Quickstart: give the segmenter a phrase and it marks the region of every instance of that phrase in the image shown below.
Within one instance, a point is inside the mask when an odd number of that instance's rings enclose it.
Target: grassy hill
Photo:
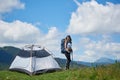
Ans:
[[[4,70],[8,69],[10,65],[14,59],[16,55],[20,50],[21,49],[10,46],[6,46],[4,47],[0,47],[0,70]]]
[[[120,78],[120,63],[115,63],[115,64],[104,66],[94,67],[84,68],[80,68],[68,70],[65,70],[52,73],[47,73],[36,75],[30,76],[22,73],[7,71],[0,71],[0,80],[119,80]]]

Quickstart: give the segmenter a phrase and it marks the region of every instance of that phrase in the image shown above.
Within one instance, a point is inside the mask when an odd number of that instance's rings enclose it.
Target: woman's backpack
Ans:
[[[61,42],[61,53],[64,53],[65,51],[64,42],[65,44],[65,39],[62,39]]]

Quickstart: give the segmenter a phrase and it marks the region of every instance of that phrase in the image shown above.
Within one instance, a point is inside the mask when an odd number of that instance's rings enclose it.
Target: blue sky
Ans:
[[[34,0],[5,0],[1,0],[0,3],[0,33],[1,34],[0,41],[1,46],[12,46],[21,47],[27,44],[38,44],[42,45],[46,47],[53,52],[53,53],[55,57],[59,57],[66,58],[60,52],[60,43],[61,39],[65,37],[68,33],[72,36],[73,42],[74,56],[74,60],[87,61],[88,63],[88,61],[92,62],[102,57],[110,58],[115,59],[120,59],[120,38],[119,40],[120,34],[120,9],[119,11],[120,5],[120,0]]]
[[[48,32],[46,31],[48,27],[53,26],[57,26],[57,27],[60,31],[64,31],[66,29],[63,29],[63,27],[67,27],[69,23],[69,20],[71,16],[71,14],[77,7],[77,5],[71,0],[62,0],[64,1],[55,0],[51,1],[47,0],[35,0],[37,1],[29,0],[21,0],[21,3],[22,1],[25,5],[25,9],[18,10],[18,9],[13,11],[9,13],[7,13],[4,15],[5,19],[3,20],[8,21],[10,22],[14,20],[19,20],[24,21],[30,23],[37,24],[35,23],[39,23],[42,24],[37,27],[45,29],[44,30],[44,32]]]

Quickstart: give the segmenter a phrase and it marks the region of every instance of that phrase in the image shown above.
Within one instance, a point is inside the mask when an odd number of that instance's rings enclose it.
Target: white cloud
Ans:
[[[48,34],[44,37],[47,39],[51,39],[56,38],[60,35],[58,35],[58,31],[56,27],[51,27],[48,32]]]
[[[103,39],[101,40],[95,41],[88,39],[90,38],[85,38],[81,39],[80,44],[82,43],[82,44],[83,45],[81,45],[84,49],[83,53],[78,56],[80,56],[79,59],[81,61],[93,62],[102,57],[105,57],[115,59],[120,59],[120,43],[112,42],[108,40],[108,39],[103,37]],[[84,41],[82,40],[87,40],[83,43],[82,42]],[[109,37],[110,39],[110,36]]]
[[[0,38],[0,42],[3,43],[31,43],[36,42],[37,39],[40,35],[40,30],[31,24],[30,23],[22,22],[18,20],[10,23],[0,20],[0,34],[1,34]]]
[[[12,11],[12,9],[23,9],[25,7],[24,3],[21,3],[20,0],[0,0],[0,14],[3,13]]]
[[[99,4],[94,0],[89,1],[91,2],[83,2],[81,5],[79,2],[79,6],[77,1],[77,3],[78,7],[76,11],[72,13],[69,26],[68,27],[67,32],[73,34],[103,34],[116,33],[120,33],[120,4],[113,4],[109,2],[108,1],[106,5]],[[75,1],[77,0],[73,0]]]
[[[18,20],[11,22],[6,22],[2,20],[0,20],[0,45],[1,43],[0,47],[3,46],[13,46],[17,47],[22,48],[26,45],[34,44],[43,46],[44,47],[45,47],[52,52],[53,52],[54,56],[58,57],[62,56],[60,52],[60,44],[62,35],[61,34],[56,27],[51,27],[48,31],[48,33],[41,33],[41,30],[37,28],[37,27],[32,24],[25,22],[20,21]]]
[[[61,56],[60,53],[61,55],[60,50],[60,46],[61,36],[62,36],[56,27],[52,27],[47,31],[49,32],[44,34],[42,33],[41,33],[40,29],[39,29],[35,26],[33,26],[33,25],[29,23],[23,22],[16,20],[18,21],[16,21],[9,23],[4,21],[0,21],[0,34],[1,34],[0,38],[0,42],[1,46],[13,46],[21,48],[25,46],[25,45],[34,44],[40,45],[47,48],[54,53],[55,56],[59,57]]]
[[[39,38],[38,42],[42,44],[41,45],[46,47],[51,51],[53,52],[55,56],[60,57],[61,56],[60,53],[61,55],[60,50],[60,46],[61,42],[60,44],[61,40],[62,34],[60,33],[56,27],[50,27],[50,29],[49,29],[47,34],[43,34],[45,35],[41,38]]]
[[[97,58],[98,60],[98,55],[92,50],[85,50],[87,51],[83,51],[85,52],[79,56],[79,60],[82,61],[88,62],[92,62],[96,61]]]

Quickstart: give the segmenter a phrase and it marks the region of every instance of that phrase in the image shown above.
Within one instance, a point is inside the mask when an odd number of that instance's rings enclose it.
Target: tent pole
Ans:
[[[71,64],[72,62],[72,69],[73,67],[73,51],[71,54],[72,59]]]
[[[33,65],[32,54],[34,45],[32,45],[31,48],[30,57],[31,55],[31,72],[34,72],[33,71]],[[32,73],[30,74],[32,77]]]

